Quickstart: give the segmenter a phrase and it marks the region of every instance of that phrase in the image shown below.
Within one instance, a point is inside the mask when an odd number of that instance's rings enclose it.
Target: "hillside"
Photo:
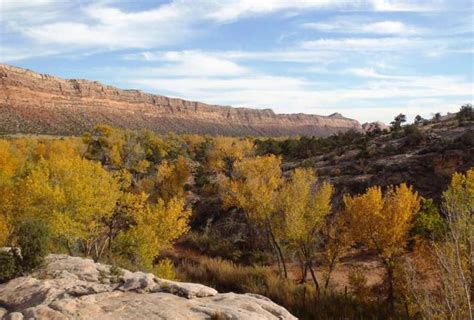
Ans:
[[[448,185],[451,175],[455,172],[464,172],[474,166],[474,123],[467,122],[460,126],[454,114],[443,117],[439,122],[433,122],[422,125],[408,125],[402,131],[376,135],[362,135],[349,133],[345,136],[340,136],[339,140],[335,137],[330,137],[322,140],[306,138],[298,140],[300,151],[286,152],[279,153],[285,157],[284,169],[289,170],[298,167],[312,167],[316,169],[319,177],[331,182],[335,186],[339,196],[345,193],[362,193],[366,188],[376,185],[384,186],[395,185],[405,182],[415,187],[424,197],[440,199],[442,192]],[[325,140],[332,146],[321,147]],[[285,140],[280,143],[285,144]]]
[[[345,118],[337,113],[327,116],[300,114],[276,114],[270,109],[261,110],[248,108],[237,108],[213,105],[145,93],[137,90],[123,90],[96,82],[84,80],[66,80],[7,65],[0,65],[0,133],[21,133],[67,135],[80,135],[91,129],[97,124],[108,124],[118,128],[137,129],[147,128],[157,133],[165,133],[169,132],[232,135],[254,135],[268,136],[293,135],[326,136],[351,129],[361,130],[361,126],[357,121]]]

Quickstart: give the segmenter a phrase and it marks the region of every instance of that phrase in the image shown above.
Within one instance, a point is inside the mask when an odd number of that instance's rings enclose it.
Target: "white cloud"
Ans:
[[[406,25],[401,22],[397,21],[383,21],[377,22],[367,24],[361,27],[363,31],[368,33],[391,34],[402,34],[407,35],[405,34],[417,33],[413,30],[409,29]]]
[[[372,0],[373,8],[375,11],[390,12],[417,12],[436,11],[442,8],[443,1],[431,1],[409,0]]]
[[[323,32],[332,32],[352,34],[353,33],[381,34],[392,35],[412,35],[421,33],[421,29],[406,25],[400,21],[387,20],[379,21],[368,21],[365,19],[357,17],[355,18],[348,16],[346,17],[340,17],[333,20],[322,22],[312,22],[303,24],[303,27],[316,30]]]
[[[342,7],[346,6],[353,7],[357,2],[346,0],[300,0],[296,1],[278,0],[261,0],[257,1],[253,0],[236,0],[231,2],[223,0],[225,1],[215,1],[217,7],[206,15],[209,18],[221,22],[233,21],[237,19],[254,15],[258,15],[267,14],[283,10],[299,10],[310,9],[327,8]]]
[[[19,22],[38,23],[54,18],[58,18],[60,10],[61,9],[65,1],[57,0],[2,0],[0,3],[0,24],[5,25],[14,22]]]
[[[346,70],[343,73],[351,74],[357,76],[365,78],[386,79],[391,79],[404,80],[414,78],[409,76],[394,75],[382,74],[372,68],[350,68]]]
[[[80,13],[84,21],[78,22],[72,21],[51,23],[26,27],[23,31],[26,35],[38,42],[83,47],[104,47],[112,49],[131,48],[144,48],[180,42],[193,33],[187,20],[192,15],[191,8],[177,3],[162,5],[155,9],[136,12],[125,12],[119,9],[102,4],[85,6]]]
[[[416,12],[421,11],[431,11],[440,10],[439,3],[415,3],[415,1],[399,0],[299,0],[295,1],[281,0],[234,0],[231,2],[224,0],[214,0],[215,7],[205,16],[219,22],[227,22],[251,16],[261,15],[273,13],[279,11],[286,11],[294,15],[294,11],[312,10],[321,9],[336,9],[344,11],[355,11],[359,10],[366,11],[412,11]]]
[[[303,41],[300,45],[302,49],[317,50],[353,51],[397,51],[409,49],[418,49],[430,44],[430,41],[422,38],[387,37],[383,38],[323,38],[315,40]]]
[[[42,49],[36,48],[33,51],[31,47],[6,47],[2,46],[0,49],[0,62],[12,62],[25,59],[36,57],[41,57],[54,55],[58,53],[58,51],[45,48],[40,48]]]
[[[132,11],[121,8],[122,1],[112,0],[71,2],[59,0],[4,0],[0,2],[2,13],[0,20],[4,22],[4,27],[22,38],[27,37],[24,43],[48,45],[51,50],[63,52],[101,49],[105,50],[161,48],[182,43],[194,36],[205,33],[206,28],[215,23],[229,22],[251,16],[259,16],[279,12],[284,16],[296,12],[306,12],[310,10],[366,11],[375,10],[419,10],[433,6],[432,4],[423,6],[413,5],[406,1],[353,0],[300,0],[296,1],[278,0],[237,0],[233,1],[221,0],[173,0],[167,3],[139,11]],[[376,33],[380,30],[386,30],[380,33],[392,34],[412,33],[412,29],[396,21],[381,21],[363,26],[362,31]],[[293,52],[282,52],[275,60],[287,60],[300,59],[302,54]],[[266,53],[260,53],[263,57]]]
[[[187,55],[197,55],[204,54],[209,57],[213,57],[217,59],[224,59],[234,61],[255,61],[278,62],[314,63],[326,64],[335,61],[339,56],[337,53],[329,52],[306,50],[292,50],[282,49],[280,50],[258,51],[211,51],[189,50],[185,51]],[[154,51],[144,51],[142,52],[122,55],[125,60],[140,60],[149,62],[168,61],[167,56],[171,54],[179,54],[178,52]]]
[[[154,67],[150,67],[140,68],[139,70],[143,75],[158,74],[176,77],[221,77],[236,76],[244,74],[248,72],[247,68],[241,66],[232,61],[206,53],[198,51],[171,51],[157,54],[143,53],[143,57],[148,61],[156,61],[165,62],[164,66]]]

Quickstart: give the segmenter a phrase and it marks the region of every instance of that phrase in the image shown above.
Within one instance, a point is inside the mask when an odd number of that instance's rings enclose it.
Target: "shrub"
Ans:
[[[431,199],[422,199],[422,205],[420,210],[415,216],[413,222],[413,226],[410,232],[412,236],[418,235],[424,238],[431,239],[433,238],[436,239],[440,238],[444,232],[445,228],[445,223],[437,207]]]
[[[18,247],[21,249],[21,258],[19,261],[19,265],[24,273],[40,266],[43,262],[45,257],[48,252],[49,231],[46,225],[41,220],[27,220],[21,223],[16,234]]]
[[[425,138],[425,136],[416,125],[412,124],[413,125],[408,125],[404,127],[404,133],[406,137],[406,140],[405,145],[414,147],[419,145],[424,142]]]
[[[5,251],[0,251],[0,283],[3,283],[8,281],[13,278],[18,274],[18,270],[15,257],[11,252]]]
[[[359,270],[355,270],[355,271],[350,272],[348,276],[348,281],[350,289],[355,298],[359,300],[360,301],[367,301],[368,298],[370,294],[370,289],[367,284],[367,278],[364,274],[364,273]]]
[[[470,147],[474,146],[474,130],[468,130],[455,140],[456,144],[461,147]]]
[[[385,155],[394,155],[399,153],[400,151],[396,146],[390,143],[387,143],[384,147],[382,153]]]
[[[176,278],[176,274],[175,273],[173,264],[171,260],[166,258],[161,260],[155,265],[154,269],[154,273],[157,277],[172,280]]]
[[[258,267],[244,266],[220,259],[203,258],[196,261],[184,260],[177,268],[178,275],[181,280],[199,282],[215,287],[221,292],[227,292],[231,291],[241,293],[249,292],[263,295],[269,298],[274,302],[286,308],[293,314],[301,319],[383,319],[388,318],[383,304],[371,301],[361,301],[343,293],[331,292],[318,296],[313,285],[309,283],[299,284],[291,280],[279,277],[278,273],[269,267]]]
[[[459,112],[457,113],[456,117],[458,120],[460,125],[462,125],[466,122],[473,121],[474,119],[474,112],[471,104],[466,104],[461,107]]]

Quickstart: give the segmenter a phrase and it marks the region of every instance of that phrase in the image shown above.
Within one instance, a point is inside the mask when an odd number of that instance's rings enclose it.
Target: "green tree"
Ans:
[[[49,231],[47,226],[42,220],[34,219],[36,220],[30,219],[21,223],[16,233],[16,238],[17,246],[20,248],[21,256],[19,263],[23,272],[28,272],[42,265],[44,258],[48,253],[49,235]]]
[[[410,232],[414,236],[419,236],[426,239],[439,239],[443,234],[445,230],[445,223],[442,216],[440,214],[438,208],[434,203],[432,199],[421,198],[421,208],[419,212],[414,216],[413,222],[413,226]]]
[[[403,123],[406,122],[406,117],[405,115],[400,113],[401,114],[397,115],[391,123],[392,126],[392,130],[396,132],[400,130],[402,126]]]
[[[473,108],[471,104],[462,105],[459,111],[456,115],[456,117],[458,120],[460,125],[462,125],[467,122],[472,121],[474,120],[474,113]]]

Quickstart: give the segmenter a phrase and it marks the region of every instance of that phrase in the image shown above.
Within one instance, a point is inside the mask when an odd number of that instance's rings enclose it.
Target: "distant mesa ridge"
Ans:
[[[79,135],[91,129],[98,124],[108,124],[116,127],[134,129],[149,129],[157,133],[166,133],[172,131],[179,133],[217,134],[242,136],[249,135],[266,135],[270,136],[295,135],[325,136],[351,129],[362,130],[359,121],[345,118],[338,112],[328,116],[301,114],[276,114],[270,109],[235,108],[227,106],[221,106],[145,93],[138,90],[124,90],[94,81],[82,80],[67,80],[0,63],[0,133],[20,133],[70,135]]]

